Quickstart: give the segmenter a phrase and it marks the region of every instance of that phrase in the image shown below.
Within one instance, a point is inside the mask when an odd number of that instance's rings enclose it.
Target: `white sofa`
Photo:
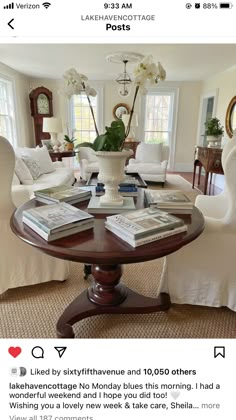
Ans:
[[[75,181],[74,172],[72,168],[65,167],[62,162],[52,162],[48,153],[40,147],[40,150],[25,148],[15,149],[16,162],[12,185],[12,198],[16,208],[26,201],[34,197],[34,191],[37,190],[62,185],[72,185]],[[42,173],[34,180],[22,161],[24,156],[32,156],[32,153],[41,168],[41,172],[45,172],[47,173]]]
[[[166,176],[169,154],[169,147],[161,143],[155,144],[144,143],[140,143],[137,148],[136,153],[136,158],[134,159],[131,158],[127,167],[127,172],[138,172],[142,177],[146,181],[160,182],[164,184],[166,180]]]

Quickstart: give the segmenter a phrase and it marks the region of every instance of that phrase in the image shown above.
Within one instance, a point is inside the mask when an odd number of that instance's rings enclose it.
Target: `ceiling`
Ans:
[[[156,61],[160,61],[167,71],[167,80],[172,81],[183,81],[204,80],[215,74],[226,70],[236,65],[236,45],[213,44],[209,45],[203,44],[126,44],[42,44],[0,44],[0,61],[18,71],[28,76],[35,78],[46,78],[61,79],[63,72],[71,67],[75,67],[78,71],[87,75],[89,79],[98,80],[113,80],[117,77],[118,73],[123,71],[123,65],[111,63],[106,60],[106,56],[114,52],[123,51],[131,51],[145,55],[152,54]],[[131,73],[135,64],[127,64],[127,71]]]

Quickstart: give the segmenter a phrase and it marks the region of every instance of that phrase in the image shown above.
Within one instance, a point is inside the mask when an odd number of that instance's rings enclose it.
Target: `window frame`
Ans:
[[[8,100],[8,113],[10,108],[11,113],[7,114],[10,120],[11,132],[11,138],[12,139],[8,138],[7,139],[11,144],[13,147],[17,147],[18,141],[17,117],[16,108],[16,94],[15,96],[16,89],[15,84],[15,80],[10,77],[9,77],[4,74],[0,73],[0,81],[7,84],[8,86],[7,88],[8,92],[8,99],[10,96],[10,100]]]
[[[141,105],[141,115],[143,116],[141,119],[139,134],[139,138],[144,142],[145,128],[146,103],[146,99],[149,94],[169,95],[172,97],[171,106],[171,115],[169,118],[172,120],[171,125],[171,131],[167,131],[170,133],[169,140],[169,148],[170,152],[169,155],[168,170],[174,170],[175,160],[176,137],[177,125],[178,104],[179,102],[179,87],[168,87],[165,83],[165,87],[151,87],[147,88],[147,92],[142,96]]]
[[[97,92],[97,117],[96,121],[99,133],[103,132],[104,128],[104,88],[103,84],[102,84],[98,82],[94,82],[93,81],[92,86]],[[72,134],[74,133],[74,125],[73,127],[74,122],[73,115],[74,115],[73,108],[73,96],[69,101],[68,116],[69,128]]]

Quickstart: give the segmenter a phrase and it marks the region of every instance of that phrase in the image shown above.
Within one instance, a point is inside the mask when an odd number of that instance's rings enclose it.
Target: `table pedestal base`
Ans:
[[[121,265],[92,265],[92,271],[94,278],[93,283],[90,288],[86,290],[73,301],[65,310],[59,319],[57,325],[57,336],[60,338],[74,338],[74,332],[72,326],[79,321],[92,316],[104,314],[119,314],[148,313],[168,310],[171,304],[170,299],[168,294],[162,293],[156,298],[146,297],[137,293],[120,283],[120,278],[122,273],[122,269]]]

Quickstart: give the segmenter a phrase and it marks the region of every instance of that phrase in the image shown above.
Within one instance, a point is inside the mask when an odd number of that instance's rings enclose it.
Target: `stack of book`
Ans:
[[[23,211],[23,222],[48,242],[64,237],[78,233],[85,230],[93,228],[94,224],[94,217],[85,212],[66,203],[61,203],[57,204],[47,205],[26,210]]]
[[[137,185],[133,182],[122,182],[119,186],[119,193],[123,196],[129,196],[133,197],[138,196],[138,190]],[[103,195],[105,193],[104,184],[100,182],[98,182],[96,188],[96,195],[99,196]]]
[[[133,247],[137,247],[145,244],[159,240],[164,238],[182,233],[186,231],[187,227],[182,220],[176,217],[152,207],[132,212],[110,216],[107,217],[105,224],[106,228]]]
[[[36,200],[47,204],[51,204],[56,203],[65,202],[69,204],[75,204],[87,200],[91,197],[91,192],[92,191],[76,187],[71,187],[67,185],[63,185],[40,190],[34,191],[34,193]]]
[[[178,214],[192,214],[193,209],[194,205],[184,193],[180,191],[174,190],[162,191],[147,189],[145,192],[145,202],[147,206],[155,207],[161,210],[163,210],[169,213]]]
[[[123,205],[121,206],[116,206],[115,204],[111,205],[106,205],[101,203],[100,201],[100,197],[92,196],[88,205],[87,211],[90,213],[95,214],[116,214],[118,213],[130,211],[136,209],[134,201],[132,197],[124,197]]]

